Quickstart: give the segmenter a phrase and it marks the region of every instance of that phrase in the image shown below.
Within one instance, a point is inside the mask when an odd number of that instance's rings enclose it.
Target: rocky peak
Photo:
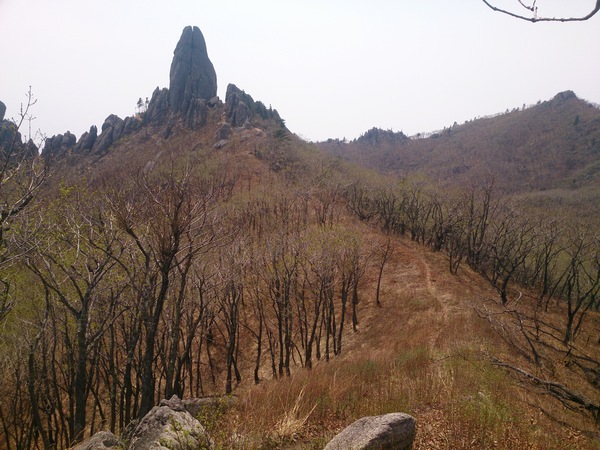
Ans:
[[[391,130],[385,130],[378,128],[374,127],[366,132],[357,139],[356,140],[357,142],[364,143],[371,145],[377,145],[381,144],[385,142],[394,143],[402,143],[410,140],[404,133],[400,132],[395,132]]]
[[[174,52],[174,56],[170,70],[169,102],[172,111],[185,117],[190,114],[189,110],[198,99],[210,100],[217,95],[217,79],[214,67],[208,56],[205,40],[199,28],[195,26],[187,26],[184,30]]]

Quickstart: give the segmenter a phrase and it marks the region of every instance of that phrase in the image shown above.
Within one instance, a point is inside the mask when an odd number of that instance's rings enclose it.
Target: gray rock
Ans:
[[[102,132],[95,141],[92,149],[92,153],[98,155],[104,154],[113,143],[113,127],[108,127],[102,131]]]
[[[215,70],[208,56],[205,40],[199,28],[188,26],[184,30],[174,52],[174,56],[170,70],[169,103],[172,111],[186,117],[190,107],[196,99],[210,100],[217,95],[217,79]]]
[[[78,153],[80,152],[84,152],[88,151],[92,149],[97,138],[97,128],[95,125],[90,127],[90,129],[88,132],[84,132],[77,143],[74,148],[74,152]]]
[[[216,133],[215,137],[215,141],[225,140],[230,138],[231,132],[231,126],[227,123],[223,123],[219,128]]]
[[[213,107],[220,106],[222,103],[219,98],[220,97],[216,96],[212,98],[207,102],[208,106],[212,108]]]
[[[157,87],[153,93],[152,97],[149,103],[147,111],[145,112],[143,122],[146,124],[158,124],[163,122],[167,119],[169,112],[169,90],[165,88],[161,89]]]
[[[220,149],[227,145],[228,144],[228,140],[221,140],[217,142],[213,145],[214,150],[215,149]]]
[[[393,413],[380,416],[371,416],[362,418],[358,420],[350,425],[337,435],[327,444],[324,450],[383,450],[387,449],[400,450],[409,450],[412,446],[416,432],[416,423],[414,418],[408,414],[400,413]]]
[[[112,114],[105,119],[105,120],[101,128],[102,133],[103,132],[110,127],[115,128],[121,121],[122,123],[122,119],[116,115]]]
[[[128,449],[133,450],[168,450],[212,449],[214,445],[213,441],[209,438],[200,422],[193,418],[191,414],[183,409],[183,405],[179,399],[172,398],[169,400],[161,402],[162,406],[154,407],[139,423],[132,434]]]
[[[92,149],[92,153],[99,155],[105,153],[111,145],[118,141],[121,138],[134,131],[138,128],[140,123],[137,119],[130,117],[123,119],[111,113],[105,120],[101,128],[102,132],[94,141]]]
[[[117,450],[123,448],[119,440],[112,432],[102,431],[95,434],[87,440],[75,446],[72,450]]]
[[[4,119],[6,110],[6,106],[1,100],[0,103],[0,121],[1,123]]]
[[[174,411],[186,411],[183,401],[176,395],[174,395],[169,399],[165,399],[161,400],[159,406],[166,406],[170,408]]]
[[[139,129],[141,124],[141,120],[138,118],[129,116],[124,119],[124,122],[123,135],[128,135],[135,131]]]
[[[3,154],[18,154],[22,146],[22,138],[15,124],[7,120],[3,120],[5,121],[0,122],[0,149]]]
[[[74,148],[77,140],[75,136],[68,131],[64,134],[59,134],[46,139],[43,151],[45,153],[48,155],[57,156],[62,156],[66,154],[69,150]]]
[[[254,102],[251,96],[242,91],[233,84],[229,84],[226,93],[226,120],[234,127],[242,126],[250,118],[252,107],[254,106]]]
[[[184,118],[184,125],[188,128],[192,129],[198,126],[204,126],[206,123],[208,115],[208,108],[204,99],[192,99],[190,103]]]

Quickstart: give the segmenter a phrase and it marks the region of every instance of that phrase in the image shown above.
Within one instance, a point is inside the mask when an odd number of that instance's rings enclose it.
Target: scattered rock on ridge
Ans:
[[[240,127],[249,119],[252,107],[254,103],[252,97],[241,90],[233,84],[229,84],[226,93],[226,120],[234,127]]]
[[[215,137],[215,141],[225,140],[229,138],[231,134],[231,126],[227,123],[223,123],[219,128],[216,133]]]
[[[95,126],[91,126],[89,132],[84,132],[78,141],[74,148],[74,152],[78,153],[88,151],[92,149],[97,138],[97,127]]]
[[[324,450],[383,450],[387,449],[402,450],[409,450],[412,446],[416,432],[416,425],[415,420],[412,416],[402,413],[392,413],[379,416],[372,416],[361,418],[350,425],[332,439],[326,446]]]
[[[69,150],[74,148],[77,141],[76,136],[68,131],[64,134],[59,134],[46,139],[43,151],[43,153],[54,156],[61,156],[66,154]]]
[[[157,87],[153,93],[147,109],[144,115],[144,123],[152,123],[154,124],[163,122],[168,117],[169,111],[169,90],[166,88],[161,89]]]

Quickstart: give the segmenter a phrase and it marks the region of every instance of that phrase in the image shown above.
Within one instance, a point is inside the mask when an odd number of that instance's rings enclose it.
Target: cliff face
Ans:
[[[214,67],[208,56],[205,40],[199,28],[188,26],[183,31],[180,39],[175,49],[170,71],[169,101],[171,110],[176,113],[186,116],[194,101],[200,99],[209,100],[217,95],[217,79]]]

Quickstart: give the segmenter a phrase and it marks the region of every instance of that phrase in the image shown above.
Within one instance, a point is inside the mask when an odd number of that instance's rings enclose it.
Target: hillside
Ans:
[[[549,121],[547,134],[574,132],[581,147],[596,136],[597,112],[568,93],[524,111],[453,127],[446,135],[414,141],[398,133],[372,131],[351,144],[328,143],[327,148],[372,151],[367,165],[387,164],[395,173],[383,174],[329,155],[293,135],[277,112],[230,83],[225,102],[216,97],[216,75],[199,28],[186,27],[174,52],[169,88],[157,88],[147,106],[132,118],[108,117],[99,132],[93,127],[79,139],[67,133],[49,138],[40,156],[24,149],[12,127],[10,144],[3,144],[0,268],[0,396],[0,449],[70,448],[103,429],[127,439],[133,425],[164,398],[208,398],[216,406],[197,415],[219,449],[322,448],[340,429],[360,417],[398,411],[411,413],[418,421],[415,449],[521,448],[600,448],[598,421],[600,254],[596,236],[589,229],[533,215],[484,180],[483,160],[473,141],[465,154],[473,170],[447,172],[445,157],[468,145],[475,129],[480,135],[512,137],[509,127],[528,122],[539,124],[542,108],[565,118],[578,111],[579,120],[559,128]],[[592,151],[577,147],[578,163],[558,160],[562,181],[593,164]],[[513,139],[514,157],[529,158],[525,142],[537,134],[523,126]],[[547,180],[533,174],[521,193]],[[400,181],[401,168],[425,174]],[[418,152],[429,150],[426,161]],[[548,188],[567,189],[559,183]],[[544,145],[557,141],[547,136]]]
[[[498,189],[510,194],[523,196],[534,206],[557,211],[565,208],[589,215],[591,220],[599,220],[594,207],[600,199],[598,190],[600,151],[600,109],[580,99],[571,90],[558,94],[552,99],[524,109],[516,109],[494,117],[475,119],[460,125],[456,124],[424,138],[415,136],[410,139],[400,133],[392,133],[375,129],[348,143],[332,140],[317,144],[324,152],[400,177],[424,176],[433,183],[446,187],[476,185],[493,178]]]

